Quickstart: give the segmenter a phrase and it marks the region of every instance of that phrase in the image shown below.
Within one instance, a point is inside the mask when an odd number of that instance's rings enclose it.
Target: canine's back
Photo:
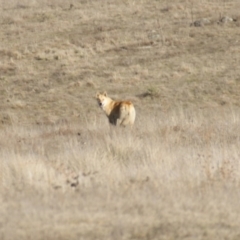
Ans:
[[[136,113],[135,109],[132,103],[128,101],[124,101],[122,102],[121,103],[120,112],[120,116],[119,121],[120,119],[120,125],[126,126],[127,125],[133,125],[135,121]]]

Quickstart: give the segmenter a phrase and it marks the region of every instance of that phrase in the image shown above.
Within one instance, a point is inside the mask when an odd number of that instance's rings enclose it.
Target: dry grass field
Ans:
[[[240,239],[240,69],[240,2],[236,0],[137,0],[68,0],[31,0],[0,0],[0,204],[0,240],[80,239],[87,240],[161,239],[168,240],[185,239],[190,240],[236,240]],[[132,129],[110,127],[106,118],[94,98],[96,92],[105,90],[115,99],[130,99],[135,105],[137,113],[136,124]]]

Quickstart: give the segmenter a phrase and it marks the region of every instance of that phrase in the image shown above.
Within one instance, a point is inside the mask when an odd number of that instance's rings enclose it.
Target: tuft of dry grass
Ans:
[[[0,239],[153,239],[238,239],[240,235],[239,225],[240,221],[239,195],[240,121],[239,109],[240,97],[239,64],[240,60],[239,23],[239,3],[233,0],[193,1],[182,0],[158,1],[142,0],[70,1],[8,1],[0,0],[0,160]],[[136,123],[132,130],[111,127],[93,97],[98,90],[105,90],[117,99],[130,99],[136,107],[137,114]]]

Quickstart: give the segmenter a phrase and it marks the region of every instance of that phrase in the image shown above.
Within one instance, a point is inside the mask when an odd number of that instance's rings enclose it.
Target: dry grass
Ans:
[[[89,126],[70,125],[63,123],[56,125],[29,128],[10,126],[1,132],[1,178],[0,182],[2,198],[1,208],[2,232],[2,239],[80,239],[213,239],[237,239],[240,233],[238,226],[240,220],[239,195],[240,167],[239,163],[240,151],[239,127],[240,115],[236,110],[232,110],[212,113],[201,111],[192,113],[183,110],[166,114],[158,114],[153,118],[141,116],[134,129],[130,132],[126,129],[109,128],[108,124],[100,121],[89,122]]]
[[[195,2],[186,0],[172,1],[129,0],[83,1],[31,1],[1,0],[0,35],[0,190],[0,239],[196,239],[239,239],[240,209],[239,204],[240,160],[240,94],[240,54],[238,1],[208,0]],[[107,120],[94,99],[95,93],[100,90],[105,90],[115,98],[127,98],[135,102],[137,113],[136,125],[132,130],[109,127]],[[227,15],[234,21],[220,20]]]

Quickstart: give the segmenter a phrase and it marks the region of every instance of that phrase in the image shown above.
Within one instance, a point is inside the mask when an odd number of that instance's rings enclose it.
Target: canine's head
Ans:
[[[106,101],[108,97],[107,98],[107,94],[105,91],[104,93],[100,94],[102,93],[97,93],[96,96],[97,101],[100,107],[103,107],[104,106],[104,102],[106,102]]]

